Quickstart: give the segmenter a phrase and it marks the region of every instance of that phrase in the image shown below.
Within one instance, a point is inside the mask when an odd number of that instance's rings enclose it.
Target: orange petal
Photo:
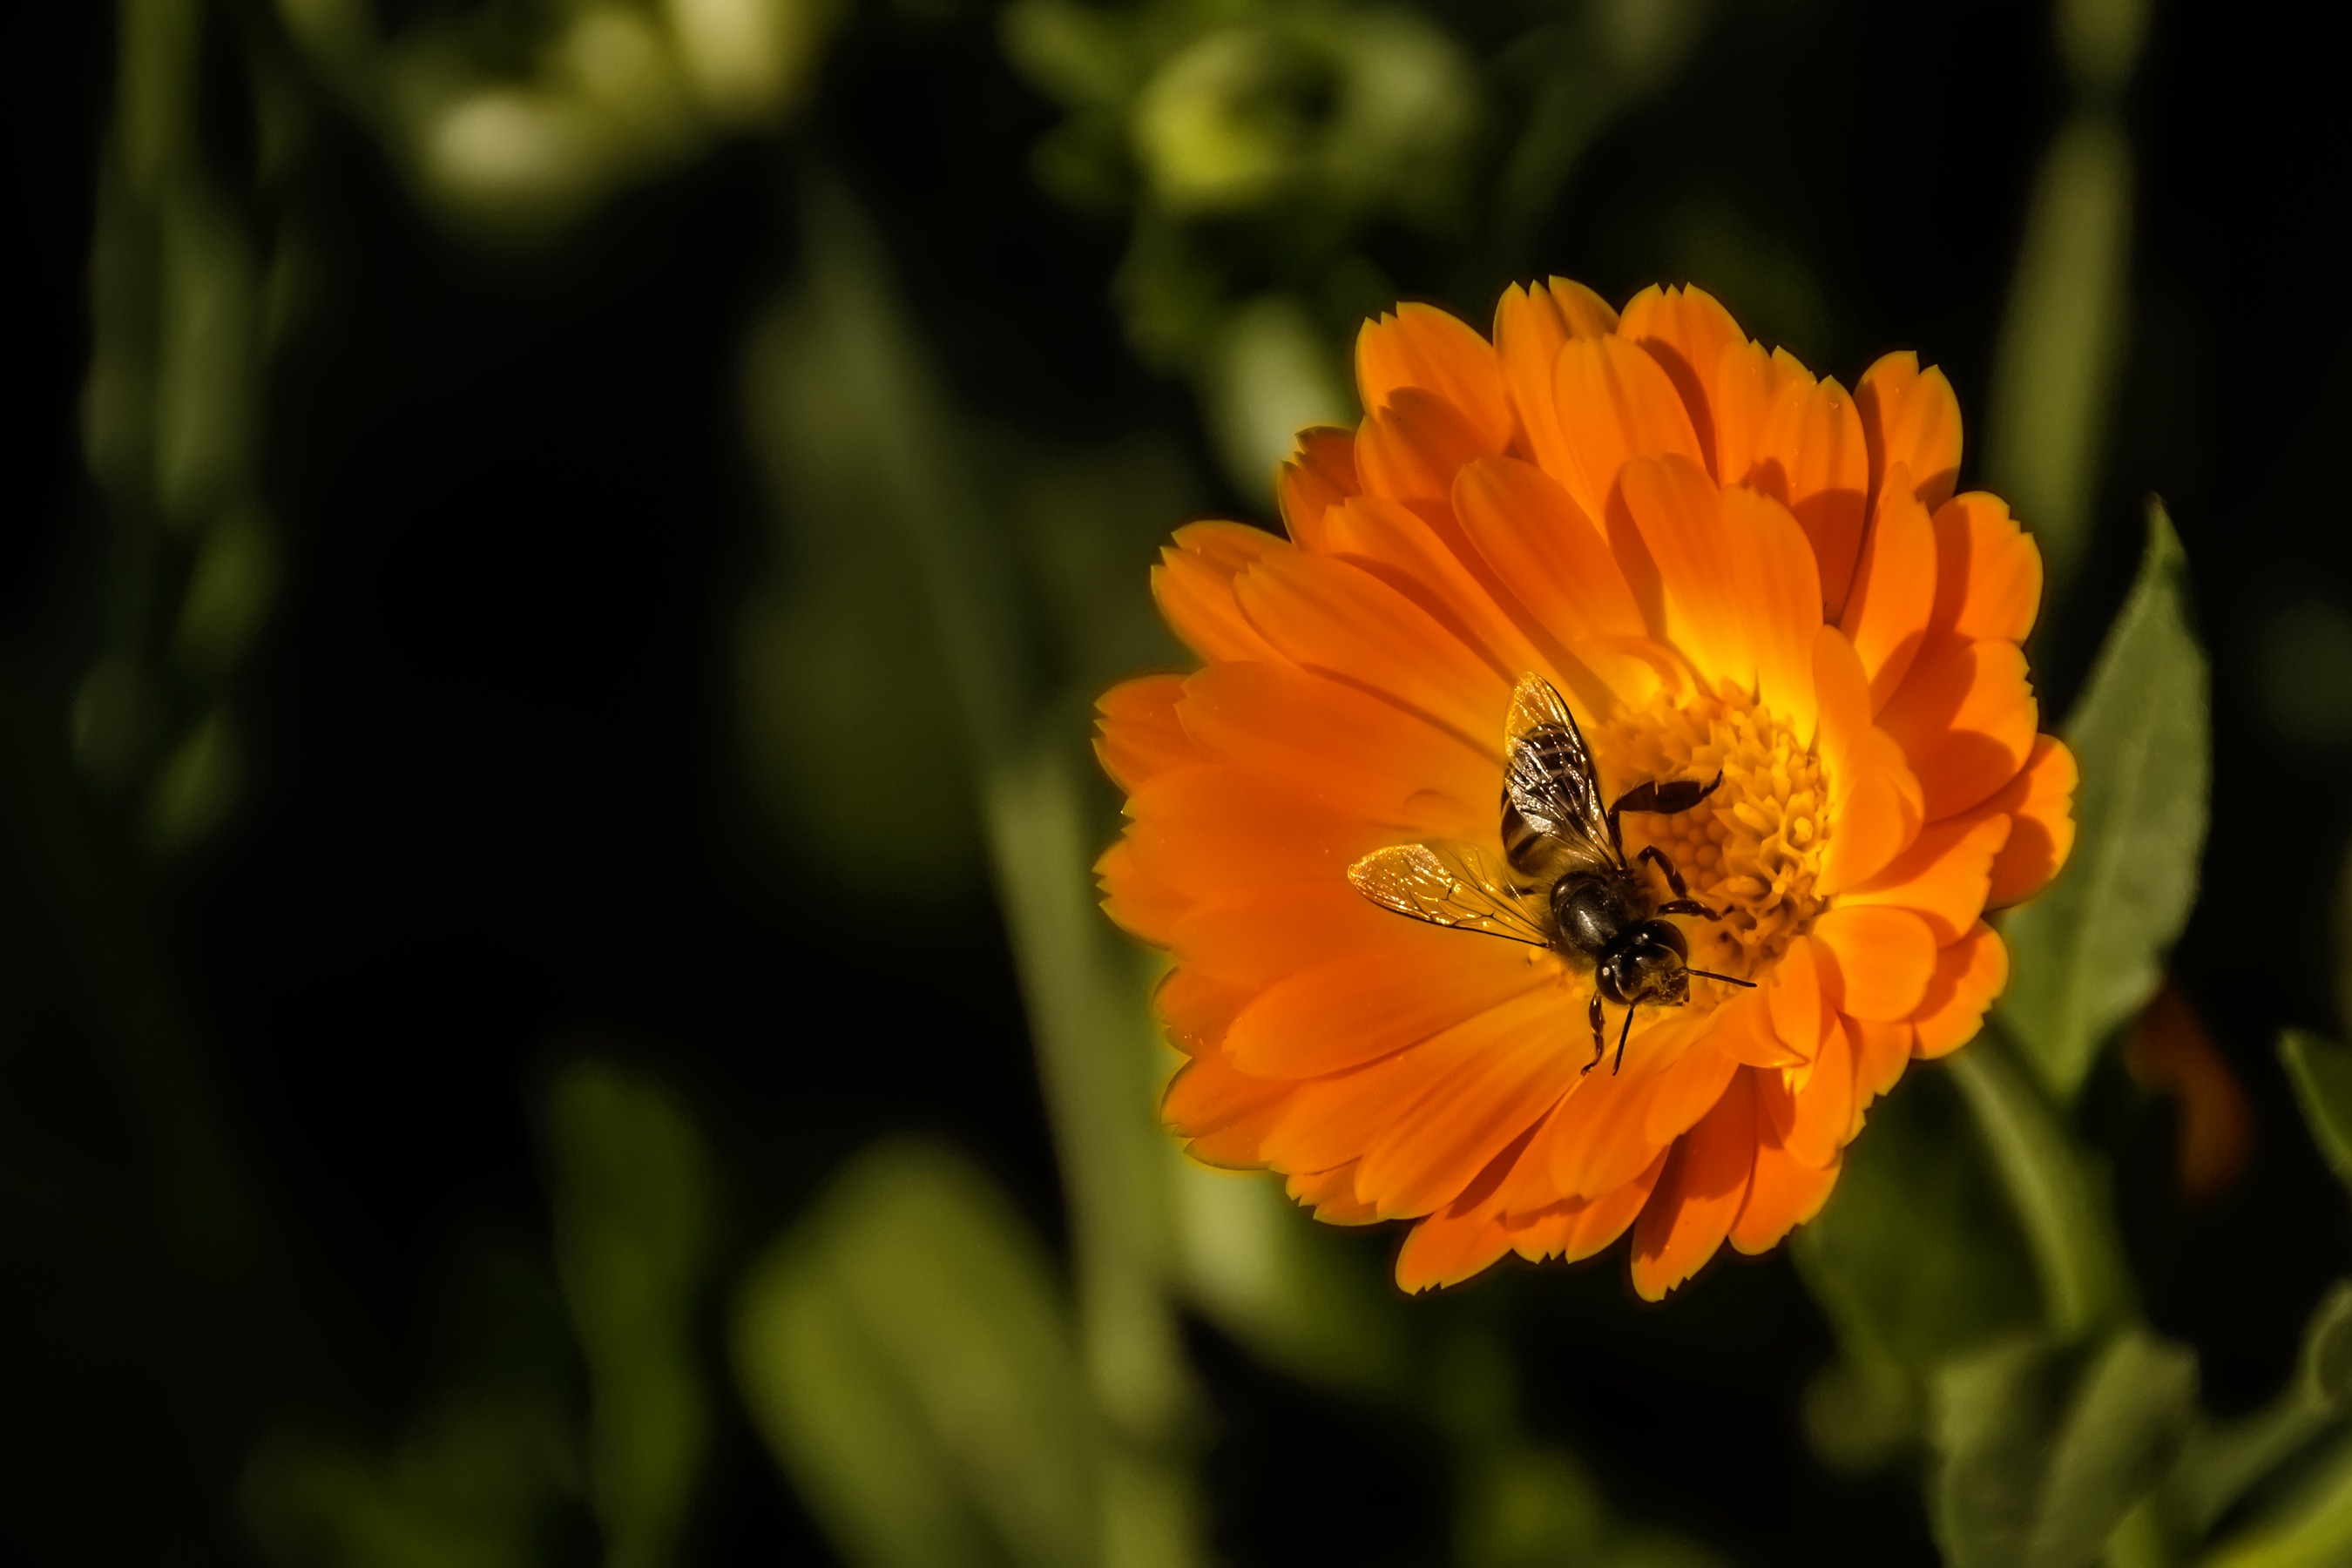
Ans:
[[[1916,1030],[1915,1054],[1923,1060],[1946,1055],[1972,1039],[1979,1030],[1986,1011],[2006,984],[2010,966],[2004,942],[1990,928],[1979,923],[1961,941],[1938,952],[1933,978],[1912,1020]]]
[[[1177,967],[1165,975],[1153,991],[1153,1005],[1171,1045],[1189,1057],[1218,1049],[1234,1020],[1255,993],[1222,983],[1190,968]]]
[[[1871,680],[1873,711],[1883,709],[1900,687],[1926,637],[1937,583],[1937,546],[1934,528],[1925,509],[1904,489],[1883,497],[1861,555],[1841,624],[1853,643]],[[1896,479],[1908,472],[1898,466]]]
[[[1665,1146],[1697,1123],[1718,1100],[1730,1079],[1743,1066],[1727,1037],[1768,1034],[1769,1022],[1762,998],[1743,991],[1738,999],[1701,1020],[1700,1042],[1661,1070],[1641,1117],[1641,1142],[1654,1148]]]
[[[1717,1051],[1738,1064],[1772,1069],[1801,1064],[1810,1058],[1819,1041],[1815,1038],[1800,1050],[1781,1038],[1770,1005],[1771,979],[1785,968],[1785,961],[1769,973],[1764,986],[1755,990],[1740,990],[1713,1011],[1714,1028],[1709,1040]],[[1653,1106],[1648,1131],[1661,1126],[1662,1108]]]
[[[1564,993],[1552,989],[1515,997],[1390,1057],[1344,1074],[1304,1080],[1283,1120],[1267,1137],[1266,1158],[1281,1169],[1318,1169],[1360,1156],[1357,1190],[1387,1217],[1428,1211],[1454,1197],[1485,1163],[1540,1117],[1576,1073],[1580,1060],[1561,1026],[1577,1008]]]
[[[1663,288],[1652,285],[1629,300],[1617,329],[1618,337],[1639,344],[1659,361],[1683,398],[1698,441],[1702,459],[1718,478],[1728,477],[1712,464],[1717,451],[1714,381],[1727,347],[1748,341],[1730,313],[1712,296],[1695,287]]]
[[[1931,634],[1967,640],[1999,639],[2021,643],[2032,629],[2038,612],[2042,586],[2042,565],[2037,544],[2010,516],[2006,504],[1995,496],[1979,490],[1952,498],[1936,511],[1933,523],[1937,554],[1937,590],[1929,622]]]
[[[1299,432],[1294,455],[1282,465],[1276,476],[1276,498],[1286,531],[1294,542],[1307,549],[1320,549],[1318,526],[1325,510],[1338,501],[1360,492],[1354,454],[1354,434],[1349,430],[1318,426]]]
[[[1750,1069],[1742,1068],[1708,1115],[1676,1147],[1659,1183],[1636,1223],[1631,1277],[1639,1295],[1654,1301],[1691,1277],[1720,1247],[1747,1198],[1757,1154],[1758,1127]]]
[[[1907,466],[1913,493],[1932,512],[1952,495],[1962,454],[1962,424],[1957,399],[1940,368],[1920,371],[1915,353],[1903,351],[1885,354],[1866,371],[1854,394],[1870,456],[1869,481],[1874,500],[1885,487],[1883,479],[1897,462]]]
[[[1816,749],[1829,767],[1834,825],[1816,884],[1817,892],[1829,897],[1876,873],[1911,843],[1923,820],[1921,790],[1897,744],[1871,721],[1867,689],[1859,658],[1842,632],[1825,626],[1815,638],[1815,680],[1821,720]]]
[[[1358,431],[1354,454],[1363,490],[1397,500],[1443,503],[1449,498],[1455,476],[1465,464],[1503,450],[1471,423],[1462,411],[1437,395],[1415,387],[1394,392],[1387,405],[1367,416]]]
[[[1181,919],[1199,902],[1194,894],[1173,887],[1139,863],[1132,846],[1123,838],[1108,848],[1094,866],[1105,911],[1122,930],[1148,943],[1166,947]]]
[[[1141,783],[1129,795],[1125,842],[1132,848],[1138,870],[1194,898],[1225,898],[1245,889],[1286,883],[1325,881],[1344,889],[1346,868],[1363,854],[1396,839],[1387,825],[1344,817],[1233,766],[1202,765],[1165,772]]]
[[[1878,767],[1864,774],[1839,807],[1835,832],[1826,850],[1815,891],[1825,896],[1840,894],[1889,865],[1916,838],[1923,822],[1916,785],[1894,767]]]
[[[1847,1025],[1856,1046],[1856,1132],[1860,1129],[1861,1116],[1869,1101],[1890,1091],[1912,1058],[1916,1032],[1908,1021],[1892,1024],[1848,1018]]]
[[[1735,578],[1729,565],[1720,490],[1694,460],[1672,456],[1664,459],[1643,458],[1625,465],[1621,501],[1610,515],[1611,545],[1656,636],[1680,648],[1696,664],[1704,679],[1753,689],[1756,666]]]
[[[1622,505],[1612,518],[1612,544],[1639,600],[1650,596],[1661,623],[1660,635],[1687,654],[1705,677],[1752,690],[1801,734],[1811,735],[1815,723],[1814,667],[1821,597],[1811,548],[1786,510],[1769,499],[1744,489],[1720,489],[1689,459],[1634,458],[1622,472]]]
[[[1590,517],[1603,517],[1620,469],[1630,457],[1675,455],[1689,459],[1704,476],[1704,455],[1679,393],[1656,359],[1617,336],[1572,339],[1561,346],[1554,374],[1555,404],[1567,443],[1567,467],[1553,473]]]
[[[1503,1149],[1530,1131],[1576,1080],[1584,1058],[1566,1043],[1579,1006],[1564,990],[1553,987],[1507,1002],[1420,1049],[1430,1049],[1461,1036],[1457,1063],[1415,1100],[1394,1110],[1386,1128],[1375,1135],[1364,1152],[1358,1179],[1359,1190],[1374,1201],[1385,1218],[1423,1215],[1455,1198]]]
[[[1523,1222],[1513,1216],[1511,1229],[1513,1248],[1533,1263],[1556,1256],[1570,1263],[1588,1258],[1608,1247],[1633,1223],[1654,1192],[1671,1154],[1661,1149],[1647,1167],[1631,1180],[1605,1194],[1590,1199],[1571,1198],[1561,1202]]]
[[[1797,936],[1765,979],[1762,989],[1770,1022],[1779,1039],[1799,1058],[1809,1061],[1817,1054],[1830,1014],[1823,1005],[1819,969],[1810,935]]]
[[[1375,1222],[1379,1218],[1372,1206],[1357,1196],[1352,1181],[1358,1163],[1351,1161],[1326,1172],[1290,1174],[1286,1180],[1286,1191],[1296,1201],[1311,1207],[1316,1218],[1326,1223],[1354,1226]]]
[[[1286,979],[1258,995],[1234,1021],[1223,1046],[1238,1069],[1268,1079],[1299,1079],[1345,1071],[1412,1046],[1530,989],[1558,983],[1556,962],[1528,963],[1532,951],[1495,940],[1431,928],[1428,940],[1384,945],[1346,953]]]
[[[1427,521],[1398,501],[1368,495],[1341,504],[1326,520],[1327,537],[1333,552],[1369,571],[1419,605],[1515,684],[1520,675],[1552,663],[1550,657],[1535,647],[1515,616],[1516,599],[1484,584]]]
[[[1813,550],[1788,510],[1770,498],[1737,488],[1721,494],[1727,560],[1733,574],[1755,663],[1757,697],[1801,734],[1814,733],[1817,715],[1813,669],[1816,637],[1822,626],[1822,589]]]
[[[2022,654],[2013,644],[1990,640],[1930,648],[1915,665],[1899,689],[1878,715],[1878,724],[1900,743],[1919,780],[1927,821],[1940,820],[1983,802],[2017,776],[2032,751],[2038,713]]]
[[[1212,521],[1192,523],[1178,529],[1151,575],[1152,593],[1164,618],[1186,645],[1203,658],[1271,658],[1279,657],[1239,613],[1232,586],[1236,574],[1253,562],[1291,550],[1286,542],[1263,531],[1237,522]]]
[[[1398,840],[1481,837],[1493,830],[1500,773],[1498,759],[1444,729],[1350,685],[1286,663],[1216,663],[1184,679],[1178,717],[1195,752],[1247,771],[1297,796],[1343,816],[1395,825]]]
[[[1497,1215],[1484,1209],[1458,1217],[1446,1211],[1426,1216],[1412,1228],[1399,1252],[1393,1271],[1397,1287],[1410,1294],[1457,1285],[1485,1271],[1511,1250],[1511,1236]]]
[[[1909,1016],[1919,1005],[1936,968],[1936,946],[1925,920],[1909,910],[1885,906],[1840,904],[1822,913],[1813,928],[1817,954],[1822,961],[1824,993],[1840,1010],[1859,1018],[1886,1022]]]
[[[1516,284],[1506,289],[1497,304],[1495,330],[1496,349],[1507,394],[1529,457],[1555,475],[1568,471],[1568,439],[1557,414],[1554,374],[1560,347],[1572,338],[1602,336],[1615,331],[1617,314],[1585,287],[1557,277],[1527,289]]]
[[[1832,1191],[1842,1165],[1842,1155],[1818,1169],[1768,1142],[1758,1149],[1753,1176],[1745,1202],[1727,1236],[1734,1248],[1753,1257],[1771,1249],[1796,1226],[1816,1216]]]
[[[1256,993],[1297,973],[1355,952],[1426,939],[1405,936],[1416,924],[1370,904],[1340,877],[1248,888],[1188,905],[1164,935],[1151,940],[1171,950],[1179,964],[1221,983]],[[1426,933],[1448,934],[1428,926]]]
[[[1832,377],[1806,386],[1796,385],[1779,401],[1765,441],[1785,476],[1785,501],[1803,529],[1816,554],[1823,613],[1834,619],[1844,611],[1863,539],[1868,463],[1862,428],[1849,394]]]
[[[1183,729],[1176,715],[1176,705],[1183,691],[1183,677],[1158,674],[1131,679],[1114,687],[1098,698],[1095,750],[1107,773],[1124,790],[1131,790],[1145,780],[1170,768],[1203,761],[1203,753]]]
[[[1598,528],[1558,483],[1535,466],[1508,458],[1491,458],[1465,467],[1456,480],[1452,504],[1467,541],[1546,628],[1563,645],[1593,637],[1640,637],[1647,631],[1622,574]]]
[[[2013,829],[1993,865],[1986,907],[1998,910],[2016,903],[2042,890],[2063,865],[2074,841],[2076,826],[2070,811],[2079,769],[2070,750],[2056,737],[2039,735],[2020,775],[1985,803],[1984,810],[2010,813]]]
[[[1187,1142],[1188,1152],[1204,1163],[1234,1169],[1256,1167],[1265,1163],[1260,1152],[1266,1133],[1282,1111],[1297,1086],[1252,1079],[1236,1072],[1222,1056],[1206,1052],[1187,1061],[1169,1084],[1160,1105],[1161,1120]]]
[[[1397,1258],[1394,1274],[1400,1288],[1411,1293],[1455,1284],[1485,1270],[1509,1250],[1512,1242],[1502,1215],[1501,1191],[1533,1133],[1531,1130],[1503,1149],[1457,1197],[1429,1215],[1409,1233]]]
[[[1251,626],[1293,661],[1371,690],[1446,727],[1474,747],[1492,746],[1503,725],[1514,677],[1502,676],[1467,644],[1390,584],[1343,561],[1295,552],[1264,558],[1237,579],[1234,595]]]
[[[1514,426],[1495,351],[1474,329],[1444,310],[1422,303],[1404,303],[1394,313],[1366,322],[1359,332],[1356,353],[1357,381],[1363,407],[1370,415],[1392,404],[1400,389],[1421,388],[1455,407],[1492,451],[1501,451],[1510,441]]]
[[[1853,1131],[1855,1089],[1854,1053],[1852,1039],[1843,1023],[1833,1021],[1822,1042],[1819,1055],[1809,1068],[1791,1069],[1783,1076],[1793,1090],[1794,1114],[1781,1136],[1780,1142],[1793,1157],[1809,1165],[1822,1167],[1832,1163]]]
[[[1787,503],[1790,499],[1787,457],[1780,448],[1788,433],[1780,410],[1788,404],[1810,395],[1816,378],[1786,352],[1767,352],[1760,343],[1742,341],[1726,344],[1712,376],[1716,475],[1725,483],[1761,489]]]
[[[1508,1194],[1513,1209],[1537,1206],[1559,1195],[1595,1197],[1617,1188],[1646,1166],[1669,1140],[1649,1137],[1650,1110],[1675,1066],[1696,1054],[1703,1071],[1719,1078],[1731,1058],[1715,1050],[1693,1051],[1691,1047],[1710,1029],[1709,1022],[1680,1009],[1639,1009],[1620,1072],[1612,1059],[1580,1079],[1529,1152],[1523,1181]],[[1613,1031],[1622,1021],[1612,1013],[1605,1025]]]
[[[1971,816],[1924,827],[1911,847],[1878,875],[1840,895],[1840,904],[1886,904],[1909,909],[1922,916],[1939,948],[1960,939],[1983,914],[1995,858],[2011,834],[2008,819],[2000,815]]]

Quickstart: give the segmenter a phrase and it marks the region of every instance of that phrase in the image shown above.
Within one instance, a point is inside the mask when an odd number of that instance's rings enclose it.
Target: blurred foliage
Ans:
[[[1005,1562],[1050,1568],[1101,1561],[1103,1473],[1068,1309],[1041,1247],[984,1175],[950,1152],[920,1144],[873,1149],[845,1171],[790,1237],[775,1244],[748,1275],[735,1311],[734,1355],[746,1394],[764,1432],[855,1563],[889,1568]]]
[[[1470,258],[1461,291],[1483,301],[1528,264],[1531,231],[1592,139],[1668,75],[1702,29],[1702,0],[1603,0],[1436,16],[1398,5],[1281,0],[1016,0],[1002,13],[1002,38],[1013,65],[1067,113],[1034,152],[1039,183],[1076,210],[1126,217],[1130,234],[1115,293],[1129,340],[1147,363],[1192,379],[1227,479],[1260,505],[1298,428],[1352,418],[1347,366],[1356,323],[1393,304],[1401,290],[1379,258],[1398,245],[1443,246]]]
[[[762,276],[730,363],[757,513],[722,662],[744,793],[793,858],[782,900],[916,951],[988,890],[1022,1007],[1067,1226],[1054,1243],[976,1160],[939,1138],[866,1144],[745,1260],[731,1250],[730,1215],[766,1229],[854,1137],[818,1108],[757,1134],[806,1167],[790,1180],[709,1138],[730,1092],[586,1058],[544,1078],[544,1255],[507,1247],[478,1268],[460,1351],[362,1417],[287,1373],[247,1421],[240,1511],[254,1545],[280,1568],[695,1562],[744,1416],[836,1552],[877,1567],[1265,1561],[1231,1548],[1220,1356],[1327,1403],[1339,1426],[1411,1429],[1446,1494],[1445,1552],[1465,1568],[1712,1563],[1669,1479],[1629,1489],[1607,1425],[1543,1405],[1530,1341],[1641,1328],[1628,1316],[1512,1322],[1521,1279],[1412,1302],[1387,1284],[1385,1247],[1311,1224],[1272,1182],[1185,1163],[1152,1122],[1152,1092],[1174,1064],[1148,1019],[1154,968],[1099,920],[1088,865],[1115,816],[1081,741],[1087,702],[1112,679],[1182,661],[1150,607],[1145,574],[1171,526],[1229,498],[1260,510],[1297,427],[1349,417],[1349,337],[1365,314],[1421,293],[1474,310],[1560,252],[1564,195],[1604,146],[1627,161],[1664,138],[1648,112],[1720,34],[1745,49],[1799,12],[1688,0],[1545,0],[1492,7],[1328,0],[908,0],[855,7],[832,0],[120,0],[113,103],[96,170],[82,451],[106,532],[67,698],[27,687],[23,730],[64,745],[133,867],[217,842],[250,773],[246,687],[280,597],[309,592],[289,542],[340,525],[291,499],[288,365],[336,279],[326,270],[335,139],[354,132],[459,253],[532,274],[614,205],[745,141],[788,199],[791,256]],[[1856,1489],[1907,1479],[1950,1564],[2330,1564],[2352,1555],[2352,1281],[2322,1295],[2275,1394],[2209,1409],[2201,1360],[2147,1286],[2151,1197],[2126,1130],[2149,1108],[2108,1056],[2164,982],[2200,890],[2217,725],[2186,551],[2156,504],[2137,569],[2062,727],[2083,768],[2074,858],[2045,897],[2005,918],[2013,980],[1987,1037],[1877,1106],[1827,1209],[1790,1247],[1835,1346],[1797,1412],[1814,1457]],[[2129,105],[2152,27],[2144,0],[2059,0],[2048,31],[2064,100],[2029,181],[1984,400],[1985,476],[2035,531],[2048,569],[2046,648],[2093,640],[2113,451],[2140,343],[2143,152]],[[935,264],[917,257],[826,94],[853,80],[947,184],[971,177],[960,128],[903,67],[926,50],[1026,83],[1019,172],[1118,255],[1101,289],[1139,369],[1181,394],[1176,407],[1050,434],[946,361]],[[1642,171],[1654,252],[1728,296],[1757,331],[1802,346],[1860,335],[1799,215],[1729,194],[1744,145]],[[2321,749],[2352,737],[2352,625],[2319,585],[2300,582],[2267,619],[2246,690],[2291,744]],[[129,942],[89,962],[131,1045],[110,1068],[150,1100],[157,1143],[204,1144],[183,1031]],[[911,1075],[972,1044],[945,1011],[820,1029],[793,973],[753,1034],[812,1080],[836,1052]],[[2298,1029],[2278,1049],[2310,1149],[2352,1184],[2352,1053]],[[38,875],[89,889],[146,874],[79,851],[15,733],[5,779]],[[2292,954],[2235,905],[2272,985]],[[2183,509],[2203,572],[2224,542]]]
[[[80,407],[86,462],[108,509],[113,557],[101,649],[78,689],[70,719],[75,755],[86,775],[106,794],[136,802],[149,843],[161,851],[178,851],[207,837],[234,804],[243,763],[232,701],[233,679],[272,605],[278,578],[277,531],[261,495],[268,366],[298,323],[309,286],[307,247],[288,195],[308,132],[302,91],[268,38],[247,33],[225,60],[203,48],[212,16],[203,0],[122,0],[119,9],[118,104],[101,169],[90,268],[93,348]],[[252,100],[257,142],[246,164],[220,159],[199,111],[218,74]]]
[[[2048,599],[2059,602],[2089,550],[2095,485],[2109,436],[2129,327],[2134,156],[2120,109],[2147,32],[2148,0],[2057,0],[2055,38],[2073,89],[2074,107],[2055,135],[2035,178],[1997,351],[1987,438],[1988,478],[2021,516],[2031,520],[2042,552]]]
[[[2016,958],[1996,1016],[2059,1099],[2078,1091],[2104,1040],[2157,994],[2166,953],[2189,917],[2206,836],[2211,751],[2207,663],[2188,626],[2185,555],[2160,503],[2150,505],[2147,545],[2137,578],[2061,732],[2075,753],[2083,780],[2074,798],[2077,837],[2069,864],[2047,893],[2001,922]]]
[[[555,1194],[554,1236],[560,1276],[588,1374],[591,1394],[588,1470],[596,1513],[604,1531],[607,1568],[663,1568],[675,1561],[709,1443],[709,1399],[698,1363],[699,1298],[711,1245],[712,1175],[698,1134],[682,1107],[660,1086],[598,1064],[580,1064],[559,1076],[550,1096],[549,1128]]]
[[[374,130],[420,196],[472,236],[494,242],[542,241],[624,188],[688,163],[730,132],[773,128],[806,94],[839,9],[835,0],[511,0],[439,13],[407,28],[386,32],[373,0],[276,0],[285,27],[344,106]]]

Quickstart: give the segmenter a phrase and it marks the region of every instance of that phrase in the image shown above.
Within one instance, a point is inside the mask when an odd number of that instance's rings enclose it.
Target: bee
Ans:
[[[1684,1005],[1693,974],[1751,989],[1754,982],[1689,967],[1686,938],[1664,915],[1680,914],[1719,921],[1721,914],[1694,899],[1670,857],[1653,845],[1629,861],[1622,848],[1619,817],[1628,812],[1672,815],[1693,809],[1715,792],[1723,779],[1653,781],[1638,784],[1604,807],[1590,749],[1566,701],[1546,679],[1528,673],[1516,687],[1506,728],[1507,763],[1501,805],[1502,868],[1475,846],[1450,842],[1390,846],[1362,857],[1347,872],[1352,886],[1381,908],[1438,926],[1475,931],[1548,949],[1593,971],[1596,987],[1589,1008],[1594,1055],[1582,1070],[1589,1073],[1606,1055],[1603,1000],[1626,1007],[1612,1073],[1621,1068],[1636,1005]],[[1660,900],[1647,873],[1653,868],[1673,896]]]

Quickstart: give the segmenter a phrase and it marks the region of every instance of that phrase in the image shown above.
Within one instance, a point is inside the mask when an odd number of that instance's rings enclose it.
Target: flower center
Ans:
[[[1813,891],[1829,833],[1829,792],[1822,765],[1785,723],[1747,694],[1727,687],[1717,693],[1674,699],[1662,693],[1647,709],[1625,713],[1596,728],[1591,739],[1605,787],[1618,793],[1651,779],[1723,777],[1721,786],[1697,808],[1672,816],[1632,814],[1622,819],[1628,856],[1651,844],[1671,858],[1696,899],[1724,914],[1720,922],[1684,918],[1694,966],[1746,977],[1761,977],[1810,926],[1826,901]],[[1729,994],[1727,987],[1699,982],[1710,993]]]

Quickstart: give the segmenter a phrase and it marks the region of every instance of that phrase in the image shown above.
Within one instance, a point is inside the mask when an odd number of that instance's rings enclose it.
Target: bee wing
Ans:
[[[1559,843],[1574,869],[1604,869],[1621,866],[1589,747],[1566,701],[1545,678],[1533,673],[1523,676],[1515,689],[1507,724],[1506,795],[1511,806],[1538,833]]]
[[[1405,844],[1378,849],[1358,860],[1347,872],[1350,883],[1369,900],[1387,910],[1441,927],[1475,931],[1537,946],[1549,946],[1549,937],[1541,916],[1507,881],[1486,855],[1468,845]]]

